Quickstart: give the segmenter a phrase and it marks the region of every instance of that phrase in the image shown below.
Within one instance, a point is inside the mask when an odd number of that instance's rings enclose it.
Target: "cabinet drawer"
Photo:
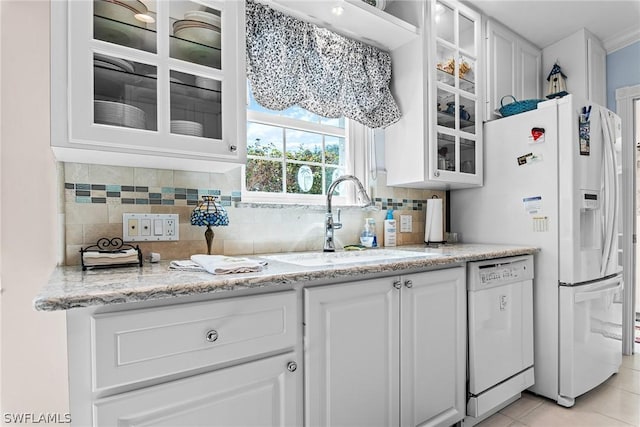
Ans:
[[[248,426],[278,427],[299,425],[296,404],[298,373],[287,370],[287,364],[295,359],[295,353],[288,353],[157,385],[127,393],[120,394],[96,401],[93,406],[92,423],[95,427],[106,426],[130,427],[135,426],[202,426],[215,427]]]
[[[92,320],[93,368],[93,389],[97,390],[120,385],[124,385],[263,354],[294,347],[296,334],[296,297],[294,291],[266,295],[241,297],[211,302],[182,304],[175,306],[127,311],[95,315]]]

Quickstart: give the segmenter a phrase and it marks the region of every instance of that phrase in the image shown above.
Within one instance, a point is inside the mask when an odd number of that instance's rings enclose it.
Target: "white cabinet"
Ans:
[[[543,49],[542,59],[543,69],[545,80],[554,63],[558,62],[563,72],[567,76],[566,81],[567,89],[569,93],[592,102],[605,106],[607,105],[606,92],[606,52],[600,40],[587,30],[581,29],[575,33]]]
[[[52,148],[59,160],[137,166],[201,170],[224,170],[245,162],[245,105],[244,56],[238,53],[244,51],[244,2],[195,0],[132,2],[96,1],[57,1],[52,3]],[[146,21],[139,20],[141,13]]]
[[[486,116],[489,120],[500,116],[495,113],[501,106],[501,99],[508,95],[512,95],[519,101],[527,99],[539,99],[543,98],[542,51],[538,48],[495,20],[488,20],[486,26],[487,52],[487,107]],[[514,101],[509,97],[504,99],[504,105]]]
[[[298,301],[295,290],[270,294],[147,308],[127,307],[108,310],[83,309],[68,311],[67,316],[69,351],[71,412],[74,424],[79,426],[148,425],[266,426],[299,425],[302,419],[298,396],[302,381],[298,358],[300,330],[297,323]]]
[[[377,46],[386,51],[391,51],[416,37],[418,33],[415,26],[388,13],[376,7],[367,1],[357,0],[345,0],[335,4],[333,8],[328,6],[327,2],[320,1],[275,0],[258,0],[263,1],[271,7],[295,18],[314,24],[353,39]]]
[[[419,19],[422,33],[419,37],[392,51],[393,71],[392,90],[403,116],[399,121],[385,129],[385,163],[387,170],[387,184],[394,186],[429,188],[462,188],[482,185],[482,124],[484,113],[483,95],[484,49],[481,40],[481,16],[474,10],[456,1],[442,0],[432,0],[425,2],[391,2],[388,7],[390,13],[408,21]]]
[[[236,426],[240,427],[253,426],[293,426],[297,424],[295,403],[296,399],[296,376],[285,368],[292,358],[292,354],[285,354],[155,386],[139,391],[121,394],[97,401],[94,406],[95,421],[98,426],[119,426],[123,427],[144,425],[163,426],[216,426],[225,427]]]
[[[466,355],[466,294],[464,266],[443,270],[305,289],[305,425],[310,426],[408,426],[451,425],[461,420],[465,413]]]

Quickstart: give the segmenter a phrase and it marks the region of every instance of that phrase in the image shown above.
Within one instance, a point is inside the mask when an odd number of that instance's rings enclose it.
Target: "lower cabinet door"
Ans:
[[[401,426],[451,426],[465,417],[466,383],[466,287],[464,267],[446,269],[402,276],[404,286],[400,305],[401,319]]]
[[[289,362],[295,362],[293,352],[207,373],[98,400],[94,405],[93,412],[94,423],[100,426],[209,426],[213,427],[220,426],[296,426],[297,420],[296,399],[299,370],[291,367],[292,373],[288,368]]]
[[[385,278],[305,289],[305,427],[346,427],[350,426],[385,427],[398,426],[399,420],[399,347],[398,300],[400,291],[392,286],[393,278]]]

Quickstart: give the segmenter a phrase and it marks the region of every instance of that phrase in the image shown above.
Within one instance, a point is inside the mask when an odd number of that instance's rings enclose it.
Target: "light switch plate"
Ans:
[[[127,242],[142,241],[175,241],[179,240],[179,214],[149,214],[123,213],[123,241]]]
[[[412,232],[412,216],[410,215],[400,215],[400,232]]]

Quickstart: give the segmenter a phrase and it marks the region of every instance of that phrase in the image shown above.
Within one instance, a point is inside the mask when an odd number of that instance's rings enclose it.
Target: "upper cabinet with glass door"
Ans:
[[[385,130],[387,181],[388,185],[425,188],[450,189],[478,186],[482,185],[482,85],[483,53],[481,41],[481,14],[454,0],[432,0],[424,2],[390,2],[390,12],[403,19],[425,18],[420,24],[422,37],[391,52],[393,72],[392,91],[398,101],[403,118]]]
[[[432,123],[436,124],[432,137],[437,141],[433,155],[437,160],[434,169],[434,177],[442,177],[448,181],[464,183],[477,183],[481,150],[479,146],[479,138],[482,128],[481,106],[476,83],[479,67],[481,19],[479,14],[457,3],[438,0],[431,4],[432,47],[436,54],[431,56],[430,71],[436,77],[431,79]]]
[[[106,163],[195,170],[220,171],[244,163],[246,157],[244,117],[245,86],[244,75],[244,2],[231,1],[151,0],[95,0],[93,1],[52,2],[52,57],[64,52],[65,61],[52,61],[52,82],[66,82],[67,91],[54,90],[52,98],[52,118],[67,125],[53,125],[52,145],[59,159],[95,163]],[[61,101],[67,102],[68,108],[61,108]],[[64,19],[65,26],[55,18]]]

